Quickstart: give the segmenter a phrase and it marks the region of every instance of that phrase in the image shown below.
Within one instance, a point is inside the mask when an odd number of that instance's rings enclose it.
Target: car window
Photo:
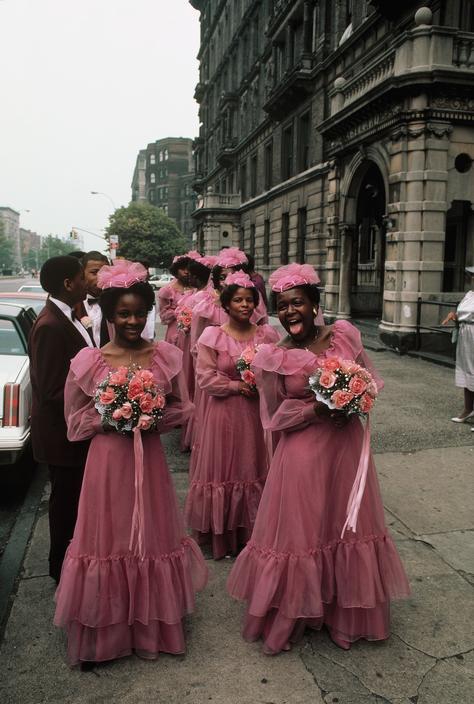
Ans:
[[[5,302],[17,304],[22,305],[27,305],[34,309],[37,314],[42,310],[46,302],[46,300],[23,298],[15,298],[9,297],[3,298],[0,294],[0,300],[4,300]]]
[[[0,318],[0,355],[26,355],[26,350],[23,341],[18,330],[12,321]]]

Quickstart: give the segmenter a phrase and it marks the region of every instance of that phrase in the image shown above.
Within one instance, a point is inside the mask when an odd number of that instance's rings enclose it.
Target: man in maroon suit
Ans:
[[[71,256],[56,256],[46,261],[40,272],[40,284],[50,294],[45,306],[40,313],[32,330],[29,341],[30,370],[32,386],[31,436],[35,460],[48,464],[51,484],[51,495],[49,504],[50,543],[49,566],[50,576],[59,581],[64,554],[73,535],[88,443],[70,443],[67,438],[67,430],[64,414],[64,388],[71,360],[84,346],[93,346],[93,342],[85,328],[73,313],[73,307],[86,296],[83,268],[79,260]]]

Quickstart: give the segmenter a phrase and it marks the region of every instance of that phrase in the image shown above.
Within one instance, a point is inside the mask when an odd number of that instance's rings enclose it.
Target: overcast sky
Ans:
[[[104,191],[117,206],[129,204],[131,194],[130,186],[137,153],[150,142],[169,136],[195,137],[198,129],[197,106],[192,97],[198,79],[199,15],[186,0],[0,0],[0,206],[9,206],[21,212],[21,225],[44,235],[49,233],[66,235],[73,225],[99,234],[106,225],[112,206],[107,197],[90,195],[91,190]],[[85,249],[100,248],[100,240],[85,235]]]

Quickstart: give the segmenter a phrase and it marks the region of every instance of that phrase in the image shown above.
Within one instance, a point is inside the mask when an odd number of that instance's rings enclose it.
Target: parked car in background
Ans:
[[[19,287],[18,292],[42,293],[46,293],[45,292],[41,285],[37,284],[38,285],[32,284],[26,284]]]
[[[160,275],[155,275],[149,278],[149,282],[153,287],[154,289],[158,289],[171,283],[175,278],[170,274],[162,274]]]
[[[37,315],[44,306],[48,296],[47,292],[30,292],[20,291],[16,292],[0,292],[0,302],[12,303],[33,308],[33,309]]]
[[[0,302],[0,465],[12,464],[17,460],[29,444],[30,436],[30,421],[32,396],[28,353],[27,348],[28,338],[36,317],[36,313],[31,307],[12,303]]]

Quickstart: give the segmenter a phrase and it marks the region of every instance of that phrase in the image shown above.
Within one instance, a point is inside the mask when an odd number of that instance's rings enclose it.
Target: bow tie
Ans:
[[[92,306],[99,303],[99,299],[97,298],[92,297],[88,297],[87,299],[87,303]]]

